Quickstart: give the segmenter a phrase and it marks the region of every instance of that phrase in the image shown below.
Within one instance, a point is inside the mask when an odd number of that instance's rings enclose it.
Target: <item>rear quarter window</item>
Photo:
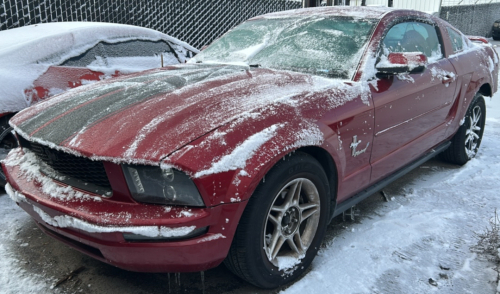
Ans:
[[[449,34],[452,45],[453,51],[455,53],[463,50],[464,49],[464,45],[463,38],[462,34],[448,27],[447,28],[448,34]]]

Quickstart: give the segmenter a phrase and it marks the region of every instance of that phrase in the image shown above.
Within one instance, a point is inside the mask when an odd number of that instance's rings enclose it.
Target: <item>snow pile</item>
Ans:
[[[104,226],[100,226],[93,224],[84,221],[67,215],[52,217],[36,206],[33,206],[34,211],[38,213],[41,218],[49,225],[60,228],[70,228],[79,229],[91,233],[111,233],[118,232],[135,234],[150,237],[178,237],[187,235],[193,231],[196,227],[195,226],[171,228],[172,227],[152,226],[138,226],[126,227]]]
[[[380,60],[377,65],[377,68],[385,68],[404,67],[408,67],[410,71],[418,67],[422,66],[426,66],[426,63],[421,59],[422,53],[420,52],[405,52],[403,56],[399,54],[392,53],[388,55],[384,55],[380,56]]]
[[[431,79],[433,82],[435,78],[439,80],[449,79],[450,78],[454,81],[456,76],[455,73],[446,71],[440,68],[434,67],[432,67],[431,70]],[[444,85],[446,85],[447,88],[449,85],[449,83],[448,83]]]
[[[270,19],[287,17],[294,16],[318,15],[322,15],[326,16],[331,15],[339,15],[361,19],[365,19],[380,18],[382,15],[392,11],[395,8],[390,8],[378,6],[359,6],[355,7],[345,6],[347,7],[339,6],[335,6],[335,10],[330,7],[320,7],[314,8],[300,9],[277,12],[255,17],[255,19],[264,18]]]
[[[286,274],[293,274],[297,267],[296,267],[301,261],[305,256],[306,255],[301,255],[300,257],[286,256],[280,256],[276,257],[277,265],[277,266],[281,272],[282,271]]]
[[[219,233],[217,234],[211,235],[203,238],[196,242],[199,243],[207,242],[219,239],[224,239],[227,237]]]
[[[31,104],[31,97],[24,95],[24,90],[33,86],[33,82],[46,71],[52,65],[57,65],[69,58],[83,53],[102,41],[110,43],[133,40],[148,40],[153,41],[164,40],[172,43],[175,49],[181,50],[179,54],[181,58],[186,59],[186,48],[194,52],[199,51],[183,42],[154,30],[126,25],[103,23],[81,22],[64,22],[33,25],[0,32],[0,74],[0,113],[11,112],[18,112]],[[120,68],[128,72],[142,70],[151,65],[149,60],[149,64],[143,64],[136,67],[130,63],[125,69],[122,64]],[[159,60],[153,67],[160,67]],[[103,67],[92,67],[102,71]],[[136,66],[140,60],[134,60]],[[109,70],[114,75],[115,69]]]
[[[65,215],[52,217],[36,206],[33,206],[33,210],[49,225],[60,228],[72,228],[82,230],[91,233],[110,233],[117,232],[130,233],[150,237],[176,237],[188,235],[190,233],[196,228],[195,226],[183,227],[178,227],[174,228],[162,226],[135,226],[131,227],[121,226],[120,227],[114,226],[101,226],[89,223],[80,219]],[[29,204],[25,196],[14,190],[8,183],[5,188],[10,198],[16,202],[24,202]]]

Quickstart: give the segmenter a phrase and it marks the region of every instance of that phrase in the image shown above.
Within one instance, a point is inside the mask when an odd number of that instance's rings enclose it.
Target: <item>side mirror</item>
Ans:
[[[422,73],[425,69],[428,62],[426,55],[420,52],[407,52],[403,53],[391,53],[387,56],[382,56],[376,66],[378,74],[387,75],[396,75],[402,73]]]

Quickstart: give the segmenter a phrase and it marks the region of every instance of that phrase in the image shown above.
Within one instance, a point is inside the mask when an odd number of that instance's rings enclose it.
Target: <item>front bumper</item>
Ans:
[[[127,270],[145,272],[190,272],[207,270],[220,264],[226,258],[239,219],[247,202],[224,204],[209,208],[185,208],[146,204],[113,201],[93,195],[89,198],[66,199],[45,194],[41,183],[37,180],[25,178],[19,166],[3,165],[9,184],[5,187],[8,194],[22,208],[29,213],[45,233],[90,256],[107,263]],[[140,241],[127,239],[123,236],[132,234],[141,237]],[[61,185],[67,192],[68,186]]]

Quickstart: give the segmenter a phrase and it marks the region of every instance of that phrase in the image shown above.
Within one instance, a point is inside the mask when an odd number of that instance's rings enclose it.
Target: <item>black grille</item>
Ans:
[[[42,166],[41,171],[47,175],[59,181],[91,192],[95,192],[100,194],[104,194],[111,191],[111,186],[108,179],[103,163],[99,161],[93,161],[87,158],[75,156],[70,154],[47,147],[37,143],[28,141],[20,136],[18,136],[22,147],[31,151],[55,172],[46,172]]]

